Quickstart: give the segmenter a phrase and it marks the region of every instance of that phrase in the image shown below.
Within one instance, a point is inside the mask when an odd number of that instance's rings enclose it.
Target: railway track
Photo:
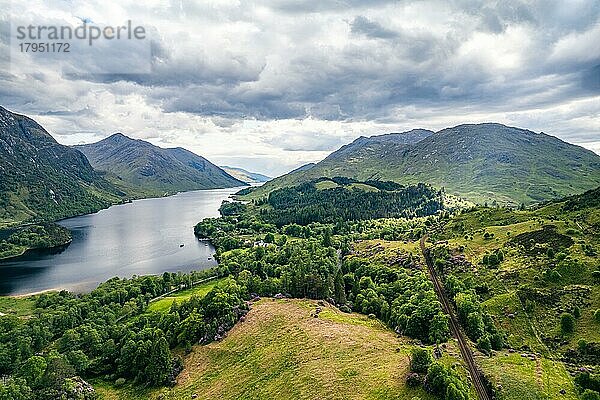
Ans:
[[[430,277],[439,300],[445,313],[449,316],[451,333],[457,339],[461,355],[466,364],[474,386],[480,400],[492,400],[493,398],[483,381],[481,372],[478,368],[473,357],[472,351],[467,341],[464,336],[457,319],[454,313],[453,308],[447,297],[442,284],[434,268],[433,262],[425,245],[425,241],[427,240],[427,236],[423,236],[420,241],[420,247],[426,262]]]

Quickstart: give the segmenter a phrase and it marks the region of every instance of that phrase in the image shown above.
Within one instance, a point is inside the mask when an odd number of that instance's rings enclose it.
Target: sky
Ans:
[[[36,119],[62,144],[91,143],[118,132],[165,147],[185,147],[220,165],[232,165],[275,177],[308,162],[314,162],[358,137],[422,128],[437,130],[463,123],[496,122],[550,134],[600,153],[600,1],[594,0],[481,1],[477,0],[333,0],[303,1],[281,0],[247,1],[90,0],[14,1],[0,0],[0,106]],[[83,21],[96,26],[116,26],[129,21],[148,32],[144,43],[106,41],[87,47],[83,44],[78,55],[49,54],[46,58],[17,51],[14,35],[15,26],[30,24],[78,27]]]

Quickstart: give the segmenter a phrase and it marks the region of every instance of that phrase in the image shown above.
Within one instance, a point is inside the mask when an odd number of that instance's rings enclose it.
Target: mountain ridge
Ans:
[[[109,180],[118,186],[127,187],[144,192],[148,195],[160,195],[182,191],[245,186],[246,183],[235,178],[203,157],[181,147],[169,148],[162,148],[140,139],[133,139],[119,132],[94,143],[73,146],[85,154],[94,168],[106,172]]]
[[[308,170],[292,172],[277,178],[252,191],[249,197],[260,197],[277,188],[292,186],[315,178],[342,176],[363,180],[373,179],[390,180],[404,184],[425,182],[476,203],[495,202],[508,205],[531,204],[582,192],[600,185],[600,156],[582,147],[567,143],[553,136],[528,130],[495,123],[463,124],[437,131],[419,130],[359,138],[335,151]]]
[[[54,220],[96,211],[116,203],[122,202],[126,195],[103,178],[101,174],[94,170],[84,154],[77,150],[60,144],[36,121],[24,115],[14,113],[0,106],[0,226],[40,220]]]
[[[255,183],[263,183],[268,181],[272,179],[272,177],[262,174],[254,172],[249,171],[239,167],[234,167],[222,165],[219,167],[229,174],[237,179],[250,184]]]

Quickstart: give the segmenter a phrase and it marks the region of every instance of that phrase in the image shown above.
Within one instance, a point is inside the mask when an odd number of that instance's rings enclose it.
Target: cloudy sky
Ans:
[[[0,105],[35,118],[61,143],[72,144],[96,141],[117,131],[163,146],[183,146],[219,164],[233,165],[276,176],[307,162],[318,161],[338,147],[358,137],[421,128],[436,130],[462,123],[492,121],[549,133],[600,153],[600,2],[596,0],[480,1],[476,0],[402,1],[368,0],[336,0],[300,1],[285,0],[243,1],[217,0],[189,1],[161,0],[15,1],[0,0]],[[148,45],[127,43],[125,48],[111,48],[112,57],[91,52],[70,59],[59,54],[45,59],[17,53],[13,27],[22,24],[78,26],[83,19],[99,26],[124,24],[128,19],[148,31]],[[110,73],[97,73],[111,66]]]

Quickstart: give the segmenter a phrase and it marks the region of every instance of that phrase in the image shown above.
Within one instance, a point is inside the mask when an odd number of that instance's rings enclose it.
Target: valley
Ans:
[[[0,263],[0,292],[11,296],[0,297],[0,373],[7,378],[0,385],[0,395],[13,399],[103,399],[264,398],[504,400],[553,398],[595,400],[600,396],[600,229],[599,156],[549,136],[496,124],[463,125],[436,132],[418,130],[358,139],[318,162],[257,186],[266,177],[237,168],[219,167],[182,148],[165,149],[117,133],[95,144],[72,147],[60,146],[36,122],[3,110],[5,142],[29,150],[29,161],[7,152],[5,158],[23,171],[20,176],[4,169],[4,229],[0,235],[1,256],[19,256]],[[51,171],[39,176],[28,176],[26,165],[35,157]],[[53,165],[51,160],[66,156],[80,163]],[[50,158],[43,157],[48,147],[40,147],[33,136],[54,150]],[[72,202],[63,193],[72,193],[82,203]],[[546,156],[552,152],[556,159],[550,168]],[[97,213],[75,216],[82,210]]]
[[[238,180],[206,159],[182,148],[164,149],[141,140],[135,140],[118,133],[96,143],[71,147],[59,144],[41,125],[26,116],[14,113],[0,107],[0,239],[0,260],[18,257],[29,253],[57,251],[71,243],[70,233],[53,222],[68,218],[97,212],[113,205],[128,203],[136,199],[170,196],[184,191],[231,188],[249,185],[244,181]],[[249,175],[261,180],[265,177],[245,171]]]

